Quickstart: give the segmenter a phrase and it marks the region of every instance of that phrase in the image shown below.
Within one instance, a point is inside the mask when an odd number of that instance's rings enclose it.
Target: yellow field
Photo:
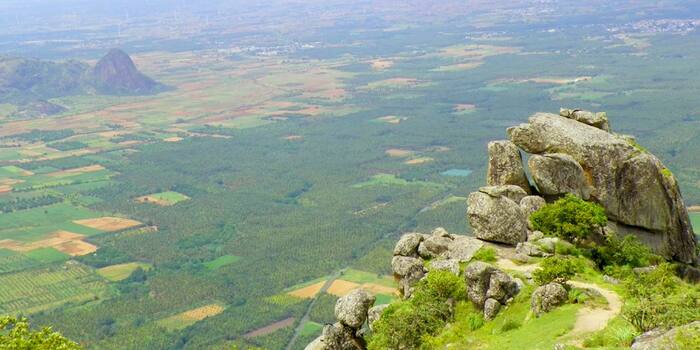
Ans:
[[[405,162],[404,163],[408,165],[418,165],[433,161],[435,159],[428,157],[419,157],[421,158],[417,158],[411,159]]]
[[[129,277],[133,271],[140,267],[146,270],[151,266],[146,264],[141,263],[131,262],[132,263],[127,263],[108,266],[96,270],[97,273],[103,277],[111,281],[120,281],[125,279]]]
[[[351,291],[360,287],[360,284],[355,283],[339,279],[336,279],[331,285],[328,289],[326,293],[340,297],[341,297],[347,294]]]
[[[295,297],[302,298],[306,299],[315,297],[320,291],[326,282],[325,280],[293,291],[287,293],[287,294]]]
[[[413,155],[415,153],[414,152],[410,150],[400,149],[389,149],[385,151],[385,155],[386,154],[391,157],[402,158],[408,157]]]
[[[73,221],[74,223],[99,230],[108,232],[121,230],[142,225],[142,223],[138,221],[134,220],[116,217],[100,217],[102,218],[86,219]]]
[[[200,307],[183,312],[158,321],[161,326],[170,330],[183,329],[193,324],[206,318],[220,314],[225,310],[225,307],[216,303],[211,304]]]

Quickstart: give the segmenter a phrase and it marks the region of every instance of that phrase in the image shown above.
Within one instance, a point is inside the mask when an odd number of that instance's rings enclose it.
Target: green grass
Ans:
[[[307,321],[302,327],[300,334],[301,337],[308,337],[315,336],[319,335],[323,327],[324,326],[320,324],[312,321]]]
[[[34,260],[24,255],[10,250],[4,249],[0,249],[0,273],[6,273],[25,269],[33,267],[37,265],[37,261]]]
[[[134,262],[130,262],[132,263],[127,263],[108,266],[96,270],[97,274],[98,274],[108,280],[113,281],[120,281],[125,279],[129,277],[136,269],[140,267],[144,270],[148,270],[152,268],[152,265],[146,263]]]
[[[378,276],[377,274],[358,270],[352,269],[348,269],[343,272],[341,279],[348,281],[353,282],[360,284],[369,283],[377,284],[389,287],[396,287],[396,283],[391,276]]]
[[[694,230],[696,233],[700,233],[700,212],[690,212],[689,214],[692,226],[693,226]]]
[[[370,180],[360,183],[353,185],[354,188],[362,188],[378,186],[410,186],[408,185],[424,186],[440,188],[444,188],[444,185],[438,183],[421,181],[408,181],[404,179],[400,178],[395,175],[391,174],[378,174],[373,176]]]
[[[397,299],[393,296],[384,294],[377,294],[376,296],[375,305],[380,305],[389,304],[396,300]]]
[[[70,258],[70,256],[51,247],[46,247],[33,250],[25,253],[26,256],[42,263],[52,263],[57,262],[64,261]]]
[[[100,215],[88,209],[66,203],[60,203],[52,205],[13,212],[0,215],[0,239],[12,239],[20,241],[28,242],[37,240],[52,232],[59,230],[65,230],[80,234],[93,235],[102,232],[90,228],[72,223],[73,220],[92,218],[99,217]]]
[[[25,170],[19,167],[15,166],[3,166],[5,167],[0,167],[0,178],[4,177],[21,176],[25,176],[24,174]]]
[[[204,266],[211,270],[214,270],[227,265],[232,264],[240,260],[242,258],[241,257],[233,255],[225,255],[217,258],[208,262],[204,263]]]

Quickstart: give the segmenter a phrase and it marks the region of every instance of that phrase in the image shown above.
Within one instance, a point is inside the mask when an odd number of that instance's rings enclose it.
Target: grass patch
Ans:
[[[491,262],[495,262],[497,259],[496,255],[496,251],[494,248],[490,247],[482,247],[475,253],[472,259],[472,260],[476,261]]]
[[[379,275],[374,273],[352,269],[346,269],[342,275],[342,279],[360,284],[369,283],[377,284],[394,288],[396,284],[392,277]]]
[[[241,257],[233,255],[225,255],[204,263],[204,266],[211,270],[214,270],[227,265],[232,264],[240,260],[242,258]]]
[[[301,337],[310,337],[319,335],[323,327],[324,326],[320,324],[312,321],[307,321],[302,327],[300,334]]]
[[[109,280],[114,282],[123,280],[129,277],[136,269],[141,268],[144,270],[148,270],[152,267],[150,264],[137,262],[127,263],[108,266],[96,270],[97,274]]]
[[[41,248],[30,251],[24,254],[28,257],[42,263],[52,263],[67,260],[70,256],[66,254],[51,247],[47,247],[45,248]]]
[[[354,188],[362,188],[380,186],[424,186],[431,187],[442,188],[445,186],[439,183],[420,181],[408,181],[404,179],[398,177],[392,174],[378,174],[373,176],[370,180],[360,183],[353,185]]]
[[[55,231],[62,230],[88,235],[93,235],[102,232],[72,223],[73,220],[92,218],[100,215],[88,209],[66,203],[60,203],[52,205],[7,213],[0,215],[0,239],[11,239],[24,242],[28,242],[38,240],[50,233]]]

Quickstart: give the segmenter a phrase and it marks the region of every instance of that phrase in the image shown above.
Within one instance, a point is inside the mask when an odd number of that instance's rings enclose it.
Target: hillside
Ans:
[[[631,136],[612,133],[606,113],[562,109],[559,114],[535,113],[528,122],[508,129],[509,140],[489,142],[488,185],[469,195],[467,214],[474,236],[454,235],[439,227],[430,233],[405,233],[394,247],[391,265],[402,299],[389,304],[375,305],[376,297],[360,288],[337,300],[334,313],[337,323],[326,325],[320,335],[305,350],[454,349],[631,349],[643,350],[700,349],[700,276],[697,240],[689,223],[688,214],[673,174],[653,155],[641,148]],[[528,177],[520,150],[531,153],[527,158]]]
[[[113,95],[146,95],[156,93],[163,90],[164,86],[156,82],[139,71],[129,56],[123,51],[116,49],[112,49],[99,61],[94,68],[86,63],[74,60],[59,62],[9,57],[0,57],[0,104],[4,103],[18,106],[16,110],[11,117],[18,119],[28,119],[56,114],[66,110],[62,107],[47,100],[61,97],[90,94]]]

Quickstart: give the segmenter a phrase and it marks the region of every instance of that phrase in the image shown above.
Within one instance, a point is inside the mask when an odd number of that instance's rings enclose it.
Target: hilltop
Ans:
[[[507,129],[509,140],[489,142],[487,184],[467,198],[467,217],[474,236],[455,235],[440,227],[429,233],[405,233],[396,244],[391,263],[401,299],[390,304],[375,305],[375,297],[360,288],[339,299],[335,307],[336,323],[325,326],[321,335],[307,346],[306,350],[419,349],[624,349],[700,349],[700,271],[698,267],[698,245],[676,179],[660,160],[639,145],[632,136],[613,133],[606,113],[562,109],[559,114],[537,113],[526,123]],[[526,166],[522,152],[527,152]]]
[[[165,86],[157,82],[140,72],[127,53],[118,49],[112,49],[93,67],[84,62],[73,60],[58,62],[24,58],[6,57],[0,57],[0,102],[17,106],[16,110],[11,117],[17,119],[28,119],[56,114],[66,111],[63,107],[51,102],[51,99],[68,96],[91,94],[112,95],[147,95],[156,93],[164,90]]]

